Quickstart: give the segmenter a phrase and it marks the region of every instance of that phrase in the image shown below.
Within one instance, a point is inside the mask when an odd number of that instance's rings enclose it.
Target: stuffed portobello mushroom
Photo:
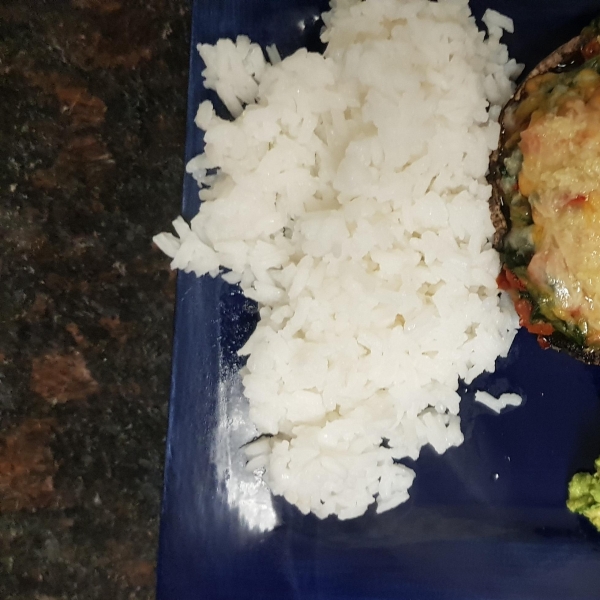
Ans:
[[[600,364],[600,18],[583,30],[580,35],[558,49],[536,67],[518,88],[500,116],[502,130],[498,149],[491,157],[489,177],[493,190],[490,206],[496,233],[493,244],[501,254],[503,269],[498,279],[499,287],[509,292],[524,327],[537,336],[541,346],[563,350],[588,363]]]

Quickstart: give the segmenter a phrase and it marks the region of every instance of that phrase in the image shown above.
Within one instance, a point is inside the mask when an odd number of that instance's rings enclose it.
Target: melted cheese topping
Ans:
[[[521,136],[520,148],[523,154],[523,163],[519,179],[519,190],[530,200],[534,225],[533,234],[537,251],[527,269],[531,280],[555,298],[554,314],[566,321],[579,323],[589,330],[589,341],[600,341],[600,103],[593,100],[597,95],[591,95],[587,102],[582,98],[573,98],[565,102],[554,112],[536,116]]]

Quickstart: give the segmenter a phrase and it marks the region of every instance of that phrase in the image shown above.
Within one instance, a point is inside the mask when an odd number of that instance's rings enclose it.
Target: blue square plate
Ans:
[[[524,406],[498,416],[473,403],[470,390],[463,390],[462,426],[466,442],[440,457],[424,448],[409,502],[378,517],[371,513],[348,523],[305,516],[249,481],[238,487],[240,460],[236,453],[236,436],[241,435],[237,350],[250,334],[256,320],[256,308],[235,289],[218,280],[179,275],[172,384],[158,571],[158,600],[378,599],[436,600],[549,599],[600,599],[600,536],[565,509],[566,483],[575,471],[591,467],[594,457],[600,454],[600,369],[580,364],[567,356],[539,349],[533,336],[520,332],[509,356],[494,373],[477,381],[492,392],[517,391],[525,397]],[[198,0],[194,2],[186,158],[190,159],[202,149],[202,136],[192,123],[198,103],[210,95],[203,89],[200,73],[203,67],[195,44],[245,34],[262,45],[276,43],[283,56],[301,46],[320,51],[318,15],[328,7],[322,0]],[[472,0],[472,9],[478,18],[488,5],[514,18],[516,34],[504,36],[512,56],[529,67],[572,36],[600,12],[599,0]],[[198,210],[197,190],[193,179],[186,177],[182,212],[189,219]],[[251,525],[276,517],[278,526],[265,532]]]

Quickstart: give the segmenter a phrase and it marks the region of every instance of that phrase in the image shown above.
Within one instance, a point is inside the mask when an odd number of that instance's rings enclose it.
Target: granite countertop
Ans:
[[[178,210],[182,184],[190,13],[187,0],[4,0],[0,8],[0,340],[0,596],[1,600],[153,599],[170,368],[174,281],[166,259],[151,244],[151,236],[167,226]]]

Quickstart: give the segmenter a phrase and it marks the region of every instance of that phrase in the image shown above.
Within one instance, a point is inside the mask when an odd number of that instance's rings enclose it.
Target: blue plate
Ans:
[[[590,526],[565,510],[566,484],[574,471],[589,468],[600,451],[600,371],[553,351],[540,351],[534,338],[521,330],[507,359],[499,363],[497,373],[480,378],[478,384],[493,392],[516,391],[525,397],[524,406],[498,416],[473,402],[470,390],[463,390],[462,421],[465,443],[440,457],[425,449],[416,469],[418,474],[409,502],[383,515],[368,514],[349,523],[303,515],[279,499],[273,499],[253,479],[239,485],[241,459],[235,454],[241,411],[236,351],[251,333],[256,317],[256,308],[235,289],[218,280],[179,275],[172,383],[158,570],[158,600],[377,599],[437,600],[508,599],[600,599],[600,538]],[[200,74],[203,66],[194,46],[243,33],[263,45],[276,43],[283,56],[302,46],[320,50],[318,14],[328,7],[322,0],[198,0],[194,3],[186,158],[190,159],[202,149],[202,134],[192,125],[197,105],[210,94],[203,89]],[[600,2],[588,0],[473,0],[472,9],[478,18],[488,5],[514,18],[517,33],[505,36],[512,56],[529,67],[572,36],[600,12]],[[185,179],[183,213],[188,219],[196,213],[198,204],[195,182]]]

